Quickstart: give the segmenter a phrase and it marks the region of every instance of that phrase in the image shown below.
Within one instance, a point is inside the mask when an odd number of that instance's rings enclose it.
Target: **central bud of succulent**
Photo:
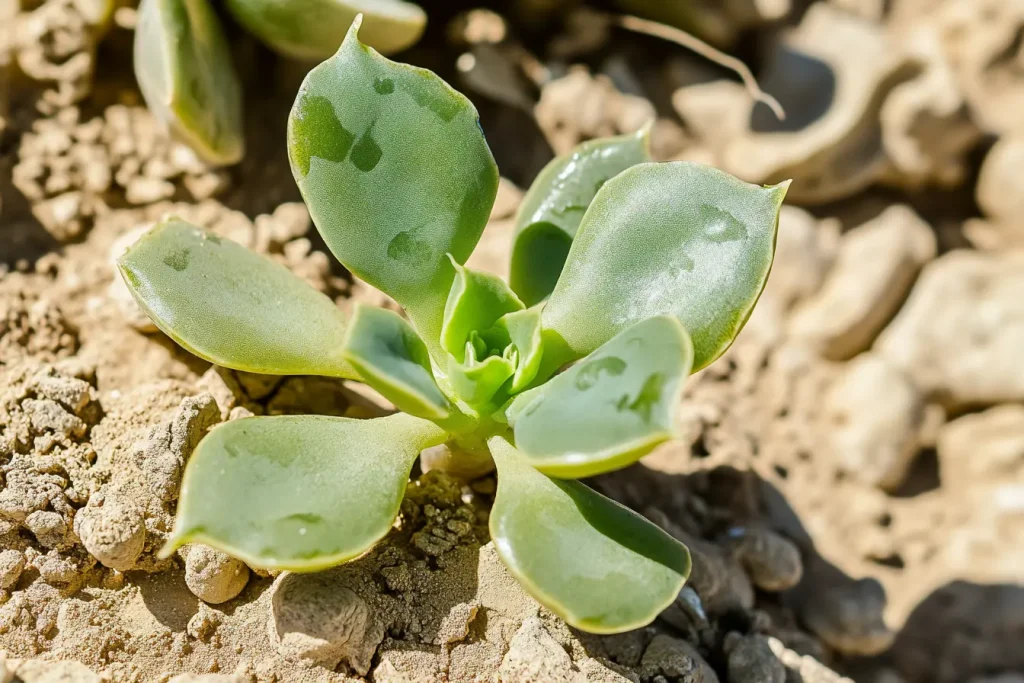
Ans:
[[[452,260],[455,276],[445,307],[441,333],[441,344],[447,355],[446,378],[454,396],[482,414],[490,413],[533,381],[537,374],[541,354],[540,333],[540,317],[538,309],[527,309],[520,299],[501,278],[488,273],[473,271]]]

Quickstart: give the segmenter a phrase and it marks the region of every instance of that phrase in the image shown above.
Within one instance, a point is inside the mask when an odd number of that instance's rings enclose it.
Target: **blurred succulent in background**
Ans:
[[[134,73],[148,108],[167,129],[212,164],[227,165],[238,162],[244,154],[241,88],[222,26],[209,0],[140,0],[134,47]],[[386,54],[402,50],[417,42],[426,25],[426,14],[419,6],[400,0],[228,0],[225,4],[231,15],[246,29],[282,56],[304,60],[321,60],[335,53],[357,14],[363,14],[362,36],[367,44]]]
[[[787,186],[752,186],[714,168],[688,162],[648,162],[646,132],[590,142],[551,162],[530,189],[519,214],[511,287],[494,275],[465,268],[495,201],[499,175],[472,103],[431,72],[389,61],[359,42],[357,18],[338,52],[307,74],[289,117],[288,146],[293,174],[327,246],[351,272],[394,298],[409,316],[361,304],[348,322],[334,303],[279,264],[177,219],[166,219],[120,257],[119,268],[134,296],[156,325],[185,348],[218,365],[257,373],[325,375],[366,382],[403,412],[371,420],[309,415],[250,417],[227,422],[207,434],[188,463],[167,555],[186,542],[201,542],[221,549],[256,567],[312,572],[362,555],[393,528],[413,464],[424,449],[442,449],[447,471],[475,476],[497,468],[498,486],[488,524],[498,555],[527,592],[575,627],[599,633],[619,632],[647,624],[677,596],[691,569],[688,549],[652,523],[574,480],[630,465],[674,434],[674,418],[687,375],[719,358],[739,332],[765,285],[773,258],[779,211]]]

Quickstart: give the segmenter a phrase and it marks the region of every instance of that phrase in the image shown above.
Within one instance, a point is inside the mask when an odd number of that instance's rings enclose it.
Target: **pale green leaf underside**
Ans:
[[[709,364],[724,352],[741,329],[763,289],[773,260],[778,214],[788,183],[768,188],[745,183],[720,170],[690,162],[640,163],[607,182],[593,201],[578,230],[558,283],[543,309],[543,325],[547,336],[545,352],[563,357],[546,359],[545,363],[563,362],[585,355],[631,324],[658,314],[676,315],[693,340],[695,371]]]
[[[429,71],[391,62],[358,42],[355,23],[336,54],[306,75],[288,120],[288,148],[293,173],[314,220],[330,249],[353,273],[395,298],[406,310],[437,362],[443,360],[438,345],[444,305],[455,273],[447,254],[460,264],[471,254],[487,221],[497,189],[498,171],[479,125],[477,113],[471,102]]]
[[[511,407],[516,446],[533,467],[552,476],[572,478],[586,477],[621,468],[642,457],[658,444],[673,437],[673,421],[685,379],[689,375],[693,356],[692,346],[688,336],[677,319],[671,316],[658,316],[638,323],[617,335],[593,353],[521,399],[527,405]]]
[[[631,166],[650,160],[649,149],[649,126],[635,133],[623,136],[592,140],[583,143],[570,152],[551,161],[536,178],[524,198],[517,215],[516,230],[511,257],[510,280],[512,288],[528,306],[536,304],[550,294],[557,281],[574,236],[587,208],[605,182]]]
[[[373,387],[402,411],[416,416],[434,420],[443,419],[449,415],[449,403],[437,385],[431,372],[429,354],[425,345],[410,324],[394,312],[372,306],[358,305],[350,322],[343,355],[359,373],[364,381]]]
[[[206,232],[178,218],[168,218],[144,235],[118,259],[119,268],[130,291],[155,324],[165,333],[193,354],[222,366],[251,372],[282,375],[307,374],[359,378],[354,369],[340,356],[345,332],[344,315],[331,300],[284,267],[227,239]]]
[[[497,553],[509,570],[533,597],[576,628],[595,633],[618,633],[647,625],[676,598],[691,570],[688,549],[650,522],[578,482],[553,479],[533,469],[505,439],[495,436],[488,443],[498,469],[498,489],[489,524]]]
[[[309,572],[335,565],[362,554],[389,532],[398,513],[412,465],[421,450],[444,441],[445,433],[428,421],[402,414],[370,420],[315,416],[284,416],[241,418],[215,427],[200,443],[190,460],[183,478],[173,538],[161,552],[166,555],[187,542],[200,542],[220,549],[255,567]]]
[[[241,89],[222,27],[207,0],[141,0],[134,41],[134,67],[136,78],[147,105],[154,116],[205,159],[214,164],[232,164],[240,160],[244,154]]]
[[[273,49],[286,56],[301,59],[323,59],[331,56],[338,48],[356,16],[362,12],[363,20],[360,36],[364,43],[385,54],[396,52],[409,47],[417,41],[424,30],[427,17],[423,10],[415,4],[398,0],[227,0],[227,8],[239,22]]]

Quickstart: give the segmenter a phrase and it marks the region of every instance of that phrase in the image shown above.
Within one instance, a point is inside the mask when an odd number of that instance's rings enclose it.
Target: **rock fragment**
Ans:
[[[38,543],[45,548],[52,549],[59,549],[70,545],[68,538],[68,525],[63,516],[56,512],[43,510],[38,510],[28,515],[25,520],[25,526],[35,537]]]
[[[592,76],[585,67],[573,67],[568,74],[545,85],[535,111],[538,125],[544,133],[556,154],[566,153],[585,139],[623,134],[638,130],[649,121],[654,119],[656,113],[652,104],[645,98],[621,93],[608,77],[603,75]]]
[[[924,397],[905,373],[877,354],[865,353],[847,364],[828,390],[823,400],[823,416],[826,441],[831,455],[839,469],[868,484],[890,491],[897,489],[904,481],[918,449],[918,436],[925,422],[926,408]]]
[[[868,656],[882,653],[892,644],[895,634],[886,626],[883,615],[886,604],[885,589],[874,578],[852,579],[818,554],[805,556],[805,570],[799,585],[783,594],[783,600],[794,609],[803,623],[829,646],[842,653],[853,656]]]
[[[964,234],[976,248],[994,250],[1014,248],[1024,248],[1024,181],[1019,170],[1024,166],[1024,130],[1020,134],[1001,137],[986,156],[980,171],[975,192],[976,200],[988,220],[971,219],[964,224]]]
[[[746,636],[733,633],[726,636],[725,648],[727,655],[728,683],[786,683],[786,669],[772,650],[768,638],[758,634]]]
[[[0,551],[0,590],[5,590],[11,588],[18,580],[26,564],[24,555],[16,550],[10,549]]]
[[[584,683],[585,678],[573,663],[569,654],[546,629],[538,617],[530,617],[525,620],[512,639],[497,674],[498,683],[518,683],[522,681],[544,681],[552,683]]]
[[[688,641],[662,634],[655,636],[647,647],[640,662],[640,674],[646,680],[662,677],[667,680],[678,681],[682,683],[718,683],[718,677],[712,668]]]
[[[901,305],[920,270],[936,253],[936,241],[933,231],[908,206],[896,205],[887,209],[875,219],[846,233],[840,241],[834,265],[817,295],[809,299],[795,311],[789,325],[789,333],[818,347],[826,358],[833,360],[846,360],[867,349]]]
[[[383,626],[376,621],[367,603],[339,579],[340,573],[336,570],[312,574],[283,574],[277,580],[273,589],[269,627],[272,642],[276,645],[278,654],[292,662],[303,662],[333,670],[342,660],[359,674],[364,676],[369,670],[373,656],[384,635]]]
[[[996,481],[1022,479],[1020,475],[1024,470],[1024,405],[1010,404],[991,408],[983,412],[962,416],[943,426],[938,433],[937,446],[941,478],[944,484],[961,489],[983,485]]]
[[[795,544],[770,529],[751,527],[738,527],[728,531],[728,542],[734,558],[738,560],[755,586],[766,591],[777,592],[791,588],[799,582],[802,574],[802,563],[799,550]]]
[[[206,431],[220,420],[220,412],[216,402],[210,394],[206,393],[184,399],[169,422],[154,427],[147,439],[136,446],[134,456],[136,464],[143,473],[144,481],[151,492],[166,502],[173,501],[178,495],[182,470],[188,458]]]
[[[904,370],[924,393],[952,410],[1024,400],[1024,374],[1019,371],[1020,351],[1024,346],[1024,251],[997,253],[957,250],[944,255],[925,268],[904,306],[878,338],[874,349],[892,364]]]
[[[21,403],[21,407],[29,417],[33,430],[37,434],[43,434],[50,432],[61,435],[66,439],[81,439],[85,434],[88,427],[85,422],[73,414],[69,413],[57,402],[47,399],[27,399]]]

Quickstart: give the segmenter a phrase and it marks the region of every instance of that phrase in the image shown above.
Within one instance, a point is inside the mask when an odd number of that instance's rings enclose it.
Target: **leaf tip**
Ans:
[[[337,54],[341,54],[351,42],[349,41],[354,41],[356,46],[366,49],[358,36],[363,20],[363,13],[359,12],[352,21],[344,38],[336,51]],[[298,97],[301,97],[302,93],[305,88],[308,76],[303,82],[296,100],[298,103]]]
[[[176,534],[171,536],[160,548],[156,554],[157,559],[164,560],[169,558],[181,547],[187,543],[187,537]]]
[[[656,120],[652,117],[647,119],[645,123],[634,133],[634,137],[641,142],[647,156],[650,157],[651,145],[651,135]]]
[[[777,206],[781,206],[793,181],[792,179],[787,179],[777,184],[765,187],[770,192],[775,200]]]

